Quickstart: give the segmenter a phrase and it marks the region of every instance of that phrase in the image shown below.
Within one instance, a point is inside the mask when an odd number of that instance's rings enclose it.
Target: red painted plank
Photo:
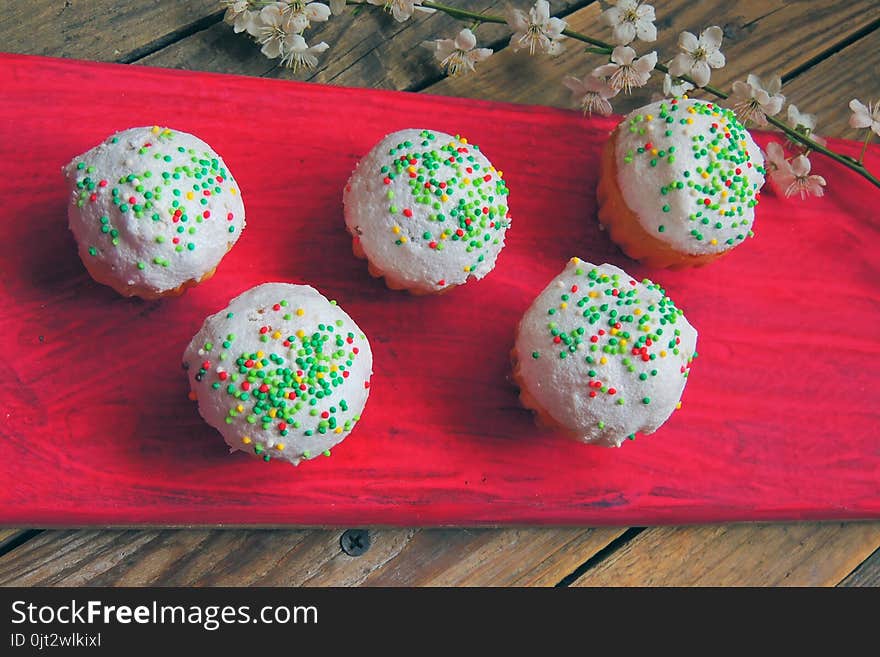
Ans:
[[[697,272],[650,271],[625,259],[597,229],[594,191],[600,144],[613,123],[551,109],[237,77],[3,55],[0,59],[0,188],[4,237],[0,245],[0,328],[4,353],[0,366],[0,523],[21,525],[154,524],[481,524],[508,523],[648,524],[738,520],[880,518],[880,443],[876,397],[880,295],[878,291],[880,194],[855,175],[816,156],[814,167],[828,179],[829,194],[804,204],[764,194],[753,239],[719,262]],[[658,433],[617,450],[586,446],[537,430],[506,378],[515,323],[533,298],[573,254],[661,281],[700,332],[699,349],[682,408]],[[339,301],[369,335],[375,351],[374,388],[361,425],[330,457],[294,467],[227,454],[222,440],[199,419],[180,368],[180,354],[204,317],[253,284],[271,280],[308,282]],[[124,299],[87,278],[67,229],[60,166],[116,129],[156,123],[196,133],[221,152],[243,189],[249,226],[213,279],[179,298],[158,303]],[[429,127],[462,134],[481,145],[509,180],[513,225],[497,268],[487,279],[441,297],[417,298],[387,290],[352,255],[342,219],[341,189],[357,158],[385,133],[404,127]],[[858,145],[833,142],[853,154]]]

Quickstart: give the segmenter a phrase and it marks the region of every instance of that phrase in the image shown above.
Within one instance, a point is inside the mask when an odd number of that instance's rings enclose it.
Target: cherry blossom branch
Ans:
[[[880,180],[864,166],[863,159],[866,145],[859,160],[834,152],[779,120],[773,117],[767,117],[768,122],[775,126],[793,140],[811,151],[816,151],[849,168],[865,178],[875,186],[880,187]],[[508,22],[504,17],[486,14],[480,14],[430,1],[424,1],[422,5],[461,20],[477,20],[487,23],[504,24]],[[566,28],[561,34],[603,50],[603,54],[611,54],[614,48],[612,44]],[[687,75],[681,75],[677,77],[718,98],[725,100],[729,98],[729,94],[713,86],[707,85],[700,87],[693,78]],[[669,74],[669,68],[658,61],[654,68],[664,73]]]

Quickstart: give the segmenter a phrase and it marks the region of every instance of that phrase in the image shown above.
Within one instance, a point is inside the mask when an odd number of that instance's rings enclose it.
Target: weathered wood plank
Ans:
[[[790,71],[807,62],[850,34],[880,18],[880,4],[869,0],[850,2],[839,0],[811,4],[806,12],[803,3],[790,1],[757,2],[744,0],[726,3],[722,13],[715,3],[695,3],[684,0],[674,0],[658,6],[658,42],[651,44],[636,43],[637,50],[642,53],[657,49],[661,61],[669,61],[677,52],[676,43],[679,32],[685,29],[696,31],[711,24],[721,24],[726,34],[722,47],[727,60],[727,66],[712,72],[712,84],[723,89],[752,72],[762,75]],[[445,79],[427,89],[428,93],[459,96],[470,96],[503,101],[547,104],[562,107],[570,107],[570,93],[560,83],[567,74],[583,76],[604,61],[601,56],[584,54],[575,42],[568,40],[566,51],[558,57],[531,57],[525,52],[515,53],[506,49],[482,63],[476,74]],[[592,5],[570,15],[567,19],[572,29],[607,40],[608,30],[597,24],[600,7]],[[649,101],[652,94],[662,90],[656,79],[646,87],[636,90],[628,97],[621,95],[614,99],[615,112],[626,112]],[[877,68],[877,56],[866,55],[866,66]]]
[[[629,586],[636,585],[659,586],[833,586],[839,582],[880,545],[880,522],[854,522],[850,523],[812,523],[781,525],[748,524],[678,528],[660,527],[646,530],[577,579],[574,586]]]
[[[838,585],[840,586],[851,587],[876,587],[880,586],[880,548],[878,548]]]
[[[20,539],[23,535],[27,534],[29,530],[14,528],[7,529],[0,529],[0,554],[4,553],[9,545]]]
[[[235,35],[230,26],[221,23],[192,35],[139,60],[139,64],[186,69],[305,80],[344,85],[405,90],[420,86],[441,76],[430,51],[420,46],[425,39],[453,37],[463,24],[443,14],[419,15],[401,24],[377,8],[365,8],[354,15],[351,9],[323,24],[317,24],[306,33],[309,43],[327,42],[331,47],[320,59],[319,65],[315,70],[294,72],[278,66],[278,60],[270,60],[263,56],[251,38],[244,34]],[[480,44],[491,44],[501,39],[501,46],[506,45],[509,30],[506,26],[485,24],[480,29]],[[552,3],[555,12],[563,14],[591,3],[584,1],[563,0]],[[503,13],[506,2],[498,0],[481,4],[486,13]]]
[[[219,18],[221,9],[217,0],[191,0],[184,2],[165,0],[142,0],[138,2],[119,2],[115,0],[84,0],[44,1],[37,2],[6,2],[0,16],[0,49],[9,52],[76,58],[103,61],[127,61],[128,57],[149,48],[150,44],[160,44],[171,35],[184,34],[210,16]]]
[[[847,104],[851,98],[859,98],[865,103],[880,101],[880,81],[876,75],[880,65],[880,30],[877,30],[827,58],[787,83],[783,89],[789,101],[795,103],[801,111],[818,114],[818,134],[853,139],[862,139],[865,133],[848,127],[848,121],[851,114]]]
[[[439,530],[423,531],[412,540],[398,556],[363,580],[364,585],[394,586],[553,586],[622,533],[620,528],[570,529],[457,530]]]
[[[618,529],[577,529],[445,530],[379,529],[370,531],[372,545],[365,555],[351,558],[340,549],[340,530],[205,530],[48,530],[0,558],[0,585],[96,585],[215,585],[238,586],[246,585],[309,586],[372,584],[391,585],[430,584],[553,585],[622,532]]]

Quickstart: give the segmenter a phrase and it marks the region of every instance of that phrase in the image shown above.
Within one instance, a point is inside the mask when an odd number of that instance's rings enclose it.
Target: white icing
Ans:
[[[222,159],[208,144],[191,134],[162,128],[138,127],[119,132],[73,160],[63,168],[70,192],[68,210],[69,226],[78,243],[81,257],[104,261],[123,285],[146,287],[159,293],[175,288],[192,279],[198,280],[215,267],[239,237],[245,225],[245,211],[238,186]],[[208,168],[226,172],[221,183],[214,175],[193,176],[202,165],[192,157],[208,162]],[[112,189],[117,189],[128,208],[123,212],[113,200]],[[102,232],[102,217],[107,217],[106,225],[118,232],[116,246],[112,244],[113,234]],[[95,188],[78,189],[77,182],[88,180]],[[136,217],[135,203],[142,207],[142,217]],[[209,196],[205,195],[201,183],[208,183]],[[182,214],[175,222],[175,213],[179,208]],[[146,153],[138,153],[147,143]],[[137,177],[128,182],[130,173]],[[163,171],[172,177],[163,178]]]
[[[585,442],[619,446],[632,433],[652,433],[668,419],[679,401],[687,379],[685,375],[695,352],[697,333],[680,312],[667,305],[662,323],[659,305],[665,294],[650,283],[635,281],[621,269],[609,264],[596,265],[573,258],[561,273],[536,298],[520,322],[515,343],[515,352],[523,385],[546,413]],[[646,352],[655,359],[646,361],[630,352],[640,335],[655,336]],[[603,352],[612,339],[621,340],[620,331],[630,332],[623,354]],[[561,334],[569,335],[582,327],[585,332],[569,344],[555,342],[550,326],[551,322]],[[614,336],[609,320],[611,310],[617,310],[617,319],[633,316],[635,321],[621,321],[621,327]],[[635,289],[635,296],[613,296],[605,292],[615,287],[610,278],[619,275],[617,288],[624,294]],[[591,287],[589,274],[593,269],[610,280]],[[597,381],[617,392],[609,394],[589,385],[590,381]],[[651,318],[642,324],[648,331],[638,330],[638,320],[644,316]],[[600,315],[592,325],[589,320],[595,312]],[[639,301],[626,306],[626,299]],[[599,292],[596,298],[589,297],[590,292]],[[606,311],[601,310],[601,304],[609,304]],[[677,336],[679,343],[670,347]],[[608,361],[600,364],[602,356]]]
[[[218,429],[231,448],[262,457],[266,455],[297,464],[303,459],[315,458],[344,440],[357,423],[369,396],[368,382],[372,374],[372,354],[368,340],[350,316],[310,286],[281,283],[266,283],[250,289],[231,300],[228,307],[207,318],[186,349],[183,360],[192,389],[197,396],[200,414],[208,424]],[[302,408],[284,419],[277,410],[267,429],[262,420],[269,410],[254,411],[260,381],[267,381],[256,376],[248,391],[241,388],[249,373],[266,372],[270,378],[276,369],[308,372],[295,362],[303,346],[298,338],[287,347],[283,342],[301,330],[307,338],[319,330],[319,324],[333,327],[321,353],[330,355],[340,349],[344,354],[325,363],[328,368],[337,367],[349,372],[340,385],[330,387],[330,393],[319,399],[311,392],[308,397],[317,399],[314,406],[299,398],[283,400],[288,410],[298,401],[303,402]],[[246,374],[239,372],[238,357],[258,353],[268,361],[262,368],[249,367]],[[284,394],[302,385],[315,390],[321,389],[302,376],[303,382],[293,382],[293,388],[280,384],[271,386]],[[338,434],[332,426],[324,433],[319,432],[325,411],[344,429]],[[228,386],[239,392],[247,392],[249,398],[243,401],[228,393]],[[287,436],[280,433],[279,424],[286,421]],[[343,346],[336,346],[334,336],[342,336]],[[321,373],[323,379],[332,379],[330,370]],[[283,359],[280,364],[269,358],[272,354]],[[248,416],[257,417],[256,423],[248,422]],[[258,444],[263,451],[258,454],[253,450]],[[220,372],[228,372],[225,380],[220,378]]]
[[[619,189],[626,203],[649,234],[670,245],[680,252],[697,255],[723,252],[741,243],[749,234],[754,221],[754,207],[748,207],[749,194],[743,203],[730,192],[741,182],[733,181],[730,189],[715,174],[723,170],[725,179],[739,174],[752,194],[760,190],[764,182],[762,153],[749,134],[728,110],[714,106],[711,114],[689,113],[688,108],[708,105],[705,101],[678,98],[676,111],[669,111],[673,104],[670,98],[637,109],[625,117],[616,132],[615,157]],[[735,133],[743,133],[747,158],[737,164],[724,159],[723,146],[729,143],[723,132],[725,123],[735,128]],[[715,179],[720,185],[708,195],[687,184],[705,185]],[[709,142],[720,133],[719,153],[714,152]],[[638,153],[649,142],[659,154]],[[698,157],[692,146],[697,142],[707,151]],[[659,116],[664,106],[673,122]],[[706,198],[719,205],[717,210],[705,205]],[[674,162],[668,162],[670,145],[674,147]],[[721,213],[732,210],[736,214],[730,218]],[[712,123],[717,124],[719,132],[711,133]],[[678,181],[684,185],[680,190],[671,185]],[[697,231],[703,238],[698,240],[690,231]],[[693,142],[693,138],[703,135],[704,141]],[[710,178],[704,178],[698,167],[708,174]],[[692,118],[692,124],[679,122]],[[705,171],[711,162],[713,172]],[[721,191],[728,192],[722,199]],[[643,118],[652,115],[651,121]]]
[[[385,136],[358,164],[346,186],[344,195],[345,217],[349,232],[358,237],[369,261],[381,271],[393,273],[412,289],[435,291],[445,286],[465,283],[470,277],[481,279],[494,268],[497,256],[503,247],[506,228],[509,223],[507,195],[499,174],[488,159],[473,145],[442,132],[430,131],[436,138],[428,141],[419,129],[406,129]],[[410,186],[412,179],[405,168],[399,175],[393,165],[403,154],[420,153],[437,150],[442,158],[439,167],[428,174],[426,182],[433,178],[438,185],[430,188],[430,204],[416,202]],[[449,144],[467,151],[459,154],[464,162],[448,163],[449,152],[439,150]],[[476,203],[470,211],[453,216],[461,199]],[[387,166],[397,175],[386,185],[382,166]],[[390,154],[391,150],[408,140],[412,146]],[[471,226],[483,228],[470,234],[465,218],[471,218]],[[439,185],[453,178],[459,182],[440,190]],[[442,246],[442,251],[431,247],[432,241]],[[404,209],[412,210],[412,217],[405,217]],[[479,240],[480,247],[471,246],[472,240]],[[490,198],[480,199],[480,190]],[[454,233],[462,230],[464,240]],[[419,182],[419,191],[423,190],[424,183]],[[487,243],[482,240],[487,235],[491,236]],[[482,213],[485,206],[491,214]]]

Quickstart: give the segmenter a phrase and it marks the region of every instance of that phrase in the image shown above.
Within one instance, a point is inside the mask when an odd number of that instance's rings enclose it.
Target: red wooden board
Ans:
[[[880,517],[880,445],[877,394],[879,291],[880,192],[843,168],[816,155],[813,166],[828,179],[828,195],[802,203],[763,194],[754,238],[717,263],[695,272],[651,271],[628,260],[597,229],[594,189],[600,145],[614,123],[555,109],[247,78],[17,56],[0,56],[0,268],[0,396],[0,523],[12,525],[239,524],[382,525],[493,524],[642,524]],[[662,283],[700,332],[698,351],[681,409],[659,432],[614,449],[587,446],[536,429],[507,378],[515,324],[534,297],[574,254],[597,263],[607,261]],[[363,422],[332,455],[295,467],[228,454],[222,439],[199,419],[179,363],[183,349],[204,317],[253,284],[276,280],[308,282],[339,302],[366,331],[374,348],[375,376]],[[124,299],[87,277],[67,228],[61,165],[117,129],[151,124],[167,125],[202,136],[223,155],[243,190],[249,225],[212,280],[176,299],[158,302]],[[384,134],[405,127],[427,127],[467,136],[482,147],[509,180],[513,225],[496,269],[487,279],[440,297],[418,298],[385,289],[352,254],[342,218],[341,190],[356,160]],[[856,155],[859,145],[832,141],[834,146]],[[870,156],[874,170],[880,169],[877,149]]]

